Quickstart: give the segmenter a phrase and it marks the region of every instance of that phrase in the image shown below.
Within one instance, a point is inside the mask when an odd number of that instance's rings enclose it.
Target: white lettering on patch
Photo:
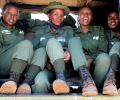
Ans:
[[[8,30],[2,30],[2,32],[1,30],[2,34],[10,34],[12,33]]]
[[[93,40],[99,40],[99,36],[95,36],[94,35]]]

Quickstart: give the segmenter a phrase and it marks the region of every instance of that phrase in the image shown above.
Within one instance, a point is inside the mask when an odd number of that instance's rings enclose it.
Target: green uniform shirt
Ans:
[[[36,34],[35,32],[35,38],[32,40],[35,47],[46,47],[47,41],[51,38],[55,38],[61,43],[63,47],[67,47],[69,39],[72,37],[73,37],[73,32],[72,28],[67,26],[63,27],[61,27],[56,31],[58,32],[52,32],[50,26],[48,25],[43,26],[38,28],[39,27],[35,28],[37,27],[33,28],[37,30],[35,30]]]
[[[102,27],[96,26],[91,26],[88,32],[86,33],[82,32],[81,28],[79,26],[79,28],[75,30],[76,35],[80,37],[82,44],[85,54],[90,56],[94,58],[96,58],[96,57],[98,54],[103,52],[107,52],[107,42],[106,35],[104,33],[104,29]]]
[[[6,28],[1,18],[0,21],[0,54],[3,53],[3,52],[17,44],[17,43],[23,39],[24,39],[24,32],[22,30],[18,29],[17,30],[14,26],[14,28],[10,30],[11,29]]]
[[[116,36],[114,32],[110,30],[106,30],[106,34],[108,41],[108,53],[112,47],[116,42],[120,41],[120,37]]]

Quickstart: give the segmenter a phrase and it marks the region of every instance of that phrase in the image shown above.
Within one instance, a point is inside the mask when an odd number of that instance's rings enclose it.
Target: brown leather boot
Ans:
[[[120,97],[120,87],[118,90],[118,94]]]
[[[103,92],[102,93],[106,95],[109,95],[114,96],[118,95],[118,93],[116,85],[115,74],[113,70],[111,69],[113,68],[111,68],[108,73],[107,76],[106,80],[105,80],[103,88]]]
[[[4,83],[3,83],[0,89],[0,93],[3,94],[15,94],[17,87],[17,86],[16,82],[12,81],[8,81]]]
[[[17,83],[19,79],[20,75],[19,73],[12,72],[10,75],[10,79],[1,85],[0,89],[0,93],[3,94],[15,94],[17,89]]]
[[[25,76],[25,80],[24,80],[23,84],[21,84],[18,88],[16,93],[19,94],[31,94],[31,88],[32,82],[36,76],[41,70],[39,66],[33,65],[32,64],[29,68],[29,69],[26,74]]]
[[[88,70],[86,66],[82,66],[81,68],[80,66],[79,73],[81,77],[83,82],[82,95],[85,96],[96,96],[98,93],[96,86]]]
[[[21,84],[18,88],[16,93],[19,94],[31,94],[31,88],[29,84],[25,83],[22,83],[24,84]]]
[[[69,86],[67,84],[65,80],[64,73],[60,72],[58,73],[56,73],[57,79],[53,82],[52,86],[55,93],[56,94],[60,94],[69,93],[70,89],[69,91]]]

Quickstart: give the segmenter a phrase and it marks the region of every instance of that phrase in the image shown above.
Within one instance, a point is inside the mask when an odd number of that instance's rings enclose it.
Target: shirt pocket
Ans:
[[[3,40],[5,45],[10,45],[20,40],[18,37],[12,34],[3,34]]]

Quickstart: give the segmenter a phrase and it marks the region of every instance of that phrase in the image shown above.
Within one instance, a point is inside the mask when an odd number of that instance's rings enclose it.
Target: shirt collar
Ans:
[[[113,38],[115,36],[113,32],[111,30],[110,33],[111,38]]]
[[[79,26],[76,31],[76,32],[80,33],[84,33],[81,28],[80,26]],[[86,33],[91,33],[93,28],[91,25],[90,28],[88,32]]]
[[[113,31],[110,31],[110,34],[111,38],[118,38]]]
[[[52,31],[49,25],[47,25],[47,30],[46,31],[47,33],[52,32]],[[61,31],[62,27],[59,27],[55,33],[59,33]]]

